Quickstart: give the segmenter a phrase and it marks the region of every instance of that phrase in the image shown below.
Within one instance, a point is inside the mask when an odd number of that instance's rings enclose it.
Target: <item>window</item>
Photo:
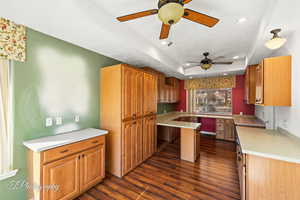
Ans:
[[[232,114],[232,89],[193,89],[188,91],[188,108],[189,112],[198,113],[203,113],[224,114]]]
[[[10,83],[9,72],[10,70],[9,61],[7,60],[0,59],[0,180],[11,176],[15,174],[17,172],[12,170],[12,134],[10,123],[11,121],[11,115],[10,117],[11,112],[10,105],[11,107],[10,95],[11,91],[10,90]]]

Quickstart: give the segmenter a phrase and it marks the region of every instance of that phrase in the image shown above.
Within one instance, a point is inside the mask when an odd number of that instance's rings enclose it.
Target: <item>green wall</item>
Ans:
[[[14,168],[20,169],[18,173],[15,177],[13,177],[0,182],[0,199],[13,200],[26,200],[26,192],[25,188],[20,189],[10,192],[7,186],[14,181],[22,180],[26,179],[27,172],[26,165],[26,149],[22,144],[23,141],[44,136],[48,136],[58,133],[89,127],[99,127],[99,113],[99,67],[116,64],[120,62],[101,55],[35,31],[28,28],[27,33],[28,38],[27,45],[27,61],[23,63],[19,62],[13,62],[13,100],[14,118],[13,122],[14,134]],[[55,117],[58,116],[63,117],[63,124],[59,126],[53,126],[47,129],[44,122],[46,117]],[[75,123],[73,119],[75,115],[80,115],[80,123]]]
[[[176,104],[172,103],[174,104],[170,103],[161,103],[157,104],[157,113],[160,114],[164,113],[164,111],[169,112],[176,111]]]

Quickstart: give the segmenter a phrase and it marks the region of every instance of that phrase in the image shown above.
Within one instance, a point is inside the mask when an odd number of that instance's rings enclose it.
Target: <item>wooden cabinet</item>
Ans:
[[[33,184],[36,186],[50,186],[53,188],[40,190],[37,188],[31,188],[29,192],[29,199],[52,200],[63,200],[72,199],[79,195],[86,190],[100,182],[105,176],[105,136],[100,136],[86,140],[66,145],[41,152],[37,152],[29,151],[28,154],[29,183]]]
[[[91,150],[84,151],[81,156],[81,165],[80,169],[81,169],[80,173],[81,181],[80,179],[81,187],[81,191],[84,191],[91,187],[100,181],[105,177],[105,152],[104,145],[100,145],[99,147],[90,149]]]
[[[59,188],[56,190],[43,190],[43,200],[52,200],[71,199],[75,196],[79,194],[80,190],[80,155],[73,155],[50,163],[43,166],[43,182],[42,180],[43,185],[49,185],[47,186],[54,185]]]
[[[266,106],[291,106],[291,56],[281,56],[279,57],[267,58],[262,61],[256,68],[256,104]]]
[[[241,200],[246,200],[246,195],[245,197],[246,191],[246,162],[245,154],[242,153],[241,147],[239,141],[237,141],[237,145],[236,149],[237,155],[237,164],[240,187],[240,190]]]
[[[157,78],[155,75],[147,73],[144,73],[144,84],[143,95],[144,93],[143,102],[143,107],[144,113],[143,111],[144,116],[149,115],[156,114],[157,110]]]
[[[239,145],[237,147],[237,162],[240,187],[241,200],[296,200],[300,199],[300,193],[299,189],[300,179],[300,165],[296,163],[289,162],[262,157],[249,154],[243,154]]]
[[[164,74],[149,67],[144,67],[143,70],[156,76],[157,78],[157,103],[175,103],[179,101],[179,80],[176,78],[172,77],[168,77],[166,78]]]
[[[257,104],[261,104],[263,103],[264,89],[264,69],[263,62],[261,62],[256,68],[256,74],[255,72],[256,82],[256,98],[255,103]]]
[[[155,147],[148,151],[148,146],[143,145],[146,143],[156,145],[156,141],[149,132],[150,130],[155,130],[156,125],[153,119],[151,124],[145,119],[154,118],[157,111],[157,77],[155,74],[124,64],[123,64],[101,68],[100,75],[100,127],[109,131],[109,135],[107,137],[107,150],[106,154],[107,158],[107,164],[106,169],[112,174],[119,177],[123,176],[133,169],[146,159],[144,155],[144,150],[148,152],[148,157],[154,153]]]
[[[256,94],[256,71],[257,67],[260,67],[257,65],[251,65],[247,67],[245,77],[245,94],[244,99],[247,104],[255,104]]]
[[[123,167],[123,174],[127,173],[134,168],[143,161],[143,153],[142,149],[143,145],[143,134],[142,119],[138,119],[140,120],[123,122],[123,126],[122,124],[123,129],[122,134],[123,134],[122,138],[123,142],[122,145],[123,153],[122,157]]]
[[[155,152],[156,152],[157,137],[156,130],[156,120],[155,116],[149,116],[144,118],[143,129],[143,158],[144,160],[150,157]]]
[[[235,135],[234,124],[232,119],[217,119],[216,122],[216,139],[220,139],[230,141],[235,141]]]
[[[123,67],[122,70],[122,98],[123,96],[122,102],[123,104],[122,109],[122,119],[125,120],[134,119],[142,116],[143,114],[142,100],[143,90],[143,72],[142,72],[130,67]]]

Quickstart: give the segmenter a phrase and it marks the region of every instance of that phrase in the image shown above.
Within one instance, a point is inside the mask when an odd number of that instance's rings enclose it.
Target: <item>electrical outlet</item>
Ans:
[[[53,125],[53,120],[50,116],[49,118],[46,118],[45,123],[46,123],[46,127],[49,127]]]
[[[80,116],[78,115],[77,114],[74,118],[75,123],[76,122],[79,122],[80,120]]]
[[[62,123],[62,117],[56,117],[56,125],[61,125]]]

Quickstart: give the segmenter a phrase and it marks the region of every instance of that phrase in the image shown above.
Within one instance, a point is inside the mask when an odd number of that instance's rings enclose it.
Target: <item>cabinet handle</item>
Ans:
[[[136,124],[138,122],[134,122],[131,124]]]
[[[136,119],[136,114],[133,114],[132,118],[135,119]]]
[[[82,157],[83,158],[86,156],[83,154]]]
[[[65,153],[69,151],[67,148],[66,150],[60,151],[60,153]]]
[[[238,157],[238,161],[241,161],[242,160],[240,156]]]
[[[95,144],[99,142],[100,141],[94,141],[91,143]]]

